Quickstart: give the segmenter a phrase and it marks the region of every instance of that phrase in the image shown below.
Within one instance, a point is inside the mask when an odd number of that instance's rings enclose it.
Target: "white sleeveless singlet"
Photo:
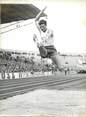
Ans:
[[[41,43],[45,46],[49,46],[54,45],[54,41],[53,37],[54,39],[53,35],[53,31],[51,29],[47,29],[46,32],[41,31],[40,35],[41,37]]]

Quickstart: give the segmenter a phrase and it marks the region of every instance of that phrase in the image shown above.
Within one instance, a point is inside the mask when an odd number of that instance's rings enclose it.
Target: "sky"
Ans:
[[[46,6],[47,6],[47,10],[46,8],[45,12],[47,15],[47,19],[46,19],[48,23],[48,27],[52,29],[54,32],[54,43],[56,48],[58,52],[65,53],[86,53],[86,2],[80,1],[73,1],[67,2],[69,1],[63,1],[55,0],[50,2],[49,0],[43,1],[39,0],[31,3],[41,9],[42,9]],[[32,51],[38,51],[38,50],[35,43],[34,44],[32,37],[33,39],[33,34],[36,33],[38,34],[38,32],[35,25],[34,20],[28,20],[20,24],[20,26],[27,23],[30,23],[30,25],[24,26],[22,28],[18,28],[17,30],[10,31],[6,33],[1,34],[0,39],[0,48],[17,50]],[[15,28],[15,25],[12,25],[14,26],[9,28]],[[1,32],[8,30],[9,29],[5,29]],[[6,25],[10,25],[8,24],[4,24],[4,26]]]

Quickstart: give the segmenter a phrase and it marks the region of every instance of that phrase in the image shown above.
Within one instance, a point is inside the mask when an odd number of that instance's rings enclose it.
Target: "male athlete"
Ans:
[[[33,35],[33,39],[37,44],[37,46],[39,49],[40,54],[42,58],[50,58],[60,71],[63,71],[63,69],[61,65],[59,56],[56,49],[54,45],[54,37],[53,30],[47,28],[47,21],[43,19],[41,21],[40,18],[41,17],[43,12],[45,11],[46,7],[36,16],[35,21],[35,23],[40,34],[41,42],[39,42],[36,34]]]

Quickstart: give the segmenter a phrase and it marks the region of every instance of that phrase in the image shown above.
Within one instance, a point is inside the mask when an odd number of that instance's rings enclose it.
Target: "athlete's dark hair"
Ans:
[[[40,20],[39,23],[39,25],[43,24],[47,25],[47,24],[46,20]]]

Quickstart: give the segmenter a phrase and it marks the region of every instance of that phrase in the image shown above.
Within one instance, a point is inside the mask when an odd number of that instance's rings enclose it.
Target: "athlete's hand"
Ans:
[[[37,35],[35,33],[33,36],[33,39],[36,43],[37,41]]]
[[[34,33],[33,38],[34,42],[38,45],[36,46],[39,47],[41,46],[39,42],[38,41],[37,35],[35,34]]]
[[[44,45],[40,42],[41,43],[37,43],[38,48],[39,47]]]

